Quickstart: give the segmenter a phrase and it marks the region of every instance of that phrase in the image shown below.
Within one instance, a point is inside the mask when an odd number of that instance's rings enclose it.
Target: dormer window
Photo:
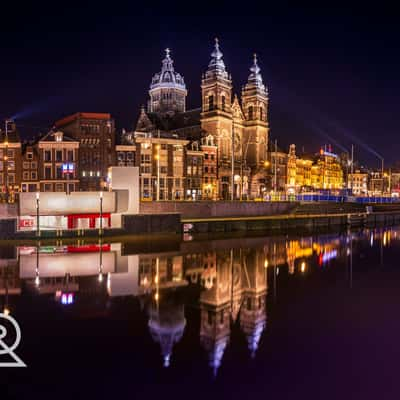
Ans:
[[[55,141],[58,142],[62,142],[63,140],[63,132],[57,132],[53,135],[55,136]]]

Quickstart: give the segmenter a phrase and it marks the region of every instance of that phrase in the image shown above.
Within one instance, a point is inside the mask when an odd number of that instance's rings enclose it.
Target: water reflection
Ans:
[[[275,300],[279,297],[278,284],[283,274],[287,278],[298,276],[306,277],[317,271],[329,268],[335,259],[344,261],[347,268],[350,288],[353,281],[353,253],[358,251],[357,243],[363,241],[372,247],[379,246],[381,264],[385,248],[398,238],[398,228],[343,233],[339,235],[326,235],[295,238],[284,237],[250,238],[195,242],[182,242],[178,251],[142,254],[129,254],[122,243],[109,243],[54,245],[44,245],[39,242],[32,246],[0,246],[0,293],[3,313],[17,313],[17,297],[47,296],[49,302],[57,302],[62,310],[66,308],[82,317],[109,313],[109,303],[120,297],[136,297],[143,306],[141,311],[147,317],[148,333],[160,349],[161,364],[168,368],[174,361],[174,349],[184,336],[191,321],[186,319],[186,307],[191,307],[198,312],[200,324],[198,333],[199,343],[207,354],[209,366],[215,377],[222,364],[225,352],[230,345],[233,326],[239,326],[246,339],[249,357],[255,358],[267,326],[268,304],[267,299],[268,287],[272,287],[271,295]]]

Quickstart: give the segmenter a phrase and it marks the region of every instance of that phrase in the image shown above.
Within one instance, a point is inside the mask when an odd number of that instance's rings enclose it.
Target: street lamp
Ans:
[[[99,244],[100,245],[99,254],[100,258],[99,263],[99,272],[98,279],[99,283],[102,283],[103,279],[103,267],[102,254],[103,246],[101,238],[100,237]]]
[[[156,200],[159,201],[160,199],[160,144],[157,144],[156,147],[157,153],[155,156],[155,158],[157,162],[157,173],[156,190]]]
[[[36,192],[36,233],[39,238],[40,235],[40,192]]]
[[[4,178],[5,177],[4,181],[6,202],[8,202],[8,142],[8,124],[13,121],[6,118],[5,123],[5,132],[4,147],[5,145],[4,152],[4,163],[3,167],[5,172]]]
[[[101,191],[99,192],[100,210],[100,216],[99,231],[99,235],[102,235],[103,225],[103,191]]]

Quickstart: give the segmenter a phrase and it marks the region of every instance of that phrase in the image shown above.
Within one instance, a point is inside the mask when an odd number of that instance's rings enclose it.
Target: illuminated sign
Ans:
[[[34,219],[32,218],[20,218],[19,223],[19,227],[22,228],[29,228],[34,227],[35,223]]]
[[[74,293],[62,293],[61,296],[61,304],[64,305],[70,305],[74,303]]]
[[[62,164],[62,173],[65,174],[73,173],[74,171],[74,164],[72,163],[64,163],[66,164]]]
[[[320,266],[329,261],[337,257],[337,250],[332,250],[328,251],[323,252],[325,253],[320,253],[319,256],[319,264]]]

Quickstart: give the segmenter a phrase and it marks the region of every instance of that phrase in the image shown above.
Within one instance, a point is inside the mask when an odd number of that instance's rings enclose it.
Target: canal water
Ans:
[[[26,364],[27,368],[0,368],[2,386],[1,399],[84,399],[191,398],[206,399],[223,398],[246,399],[398,399],[400,395],[398,384],[400,352],[400,264],[400,228],[387,228],[331,234],[207,239],[187,236],[181,241],[129,241],[121,243],[36,243],[22,246],[0,245],[1,309],[18,321],[22,336],[21,344],[13,352]],[[7,347],[13,344],[13,327],[3,319],[10,337],[1,340]],[[0,363],[13,361],[9,354],[0,354]]]

